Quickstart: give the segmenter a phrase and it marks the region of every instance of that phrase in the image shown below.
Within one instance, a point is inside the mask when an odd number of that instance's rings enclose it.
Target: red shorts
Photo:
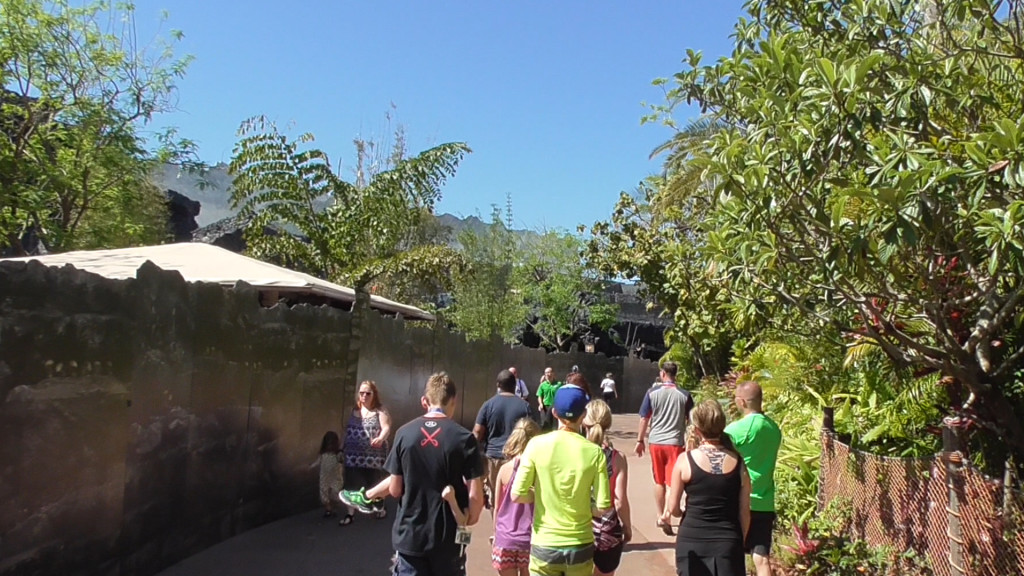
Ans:
[[[685,452],[685,446],[665,445],[661,445],[653,444],[649,446],[649,451],[651,458],[654,481],[656,485],[669,486],[671,482],[672,472],[677,459],[679,455]]]

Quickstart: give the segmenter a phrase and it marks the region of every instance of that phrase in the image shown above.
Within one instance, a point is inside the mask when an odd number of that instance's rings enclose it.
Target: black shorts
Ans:
[[[413,556],[396,552],[393,558],[392,576],[466,576],[466,558],[464,551],[458,550],[445,553],[436,553],[426,556]]]
[[[604,392],[603,394],[603,398],[605,402],[610,404],[616,397],[614,392]]]
[[[745,548],[748,553],[755,554],[766,557],[770,556],[772,545],[772,538],[776,517],[776,512],[751,511],[751,516],[750,525],[745,544]]]
[[[616,571],[620,564],[624,546],[624,543],[620,542],[619,544],[607,550],[595,550],[593,558],[594,564],[599,572],[607,574]]]
[[[737,550],[735,554],[723,556],[703,556],[692,550],[683,556],[677,551],[676,558],[676,570],[677,576],[703,576],[726,575],[739,575],[746,574],[745,561],[743,555]]]

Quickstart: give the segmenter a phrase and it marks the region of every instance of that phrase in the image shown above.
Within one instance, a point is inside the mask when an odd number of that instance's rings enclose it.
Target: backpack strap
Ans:
[[[616,502],[615,485],[619,470],[615,463],[617,459],[616,456],[621,454],[620,452],[612,448],[606,455],[609,461],[610,476],[609,479],[610,491],[613,508]]]

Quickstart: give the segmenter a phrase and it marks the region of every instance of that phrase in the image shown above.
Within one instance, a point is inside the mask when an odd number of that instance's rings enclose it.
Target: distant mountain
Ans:
[[[461,231],[468,228],[473,230],[474,232],[481,233],[486,231],[488,224],[476,216],[470,216],[463,219],[450,214],[445,213],[438,215],[438,220],[441,224],[451,228],[453,238]]]
[[[190,199],[200,202],[200,210],[195,220],[199,227],[204,228],[228,218],[232,218],[239,212],[231,208],[230,189],[233,179],[229,173],[226,164],[219,164],[213,167],[202,177],[184,172],[177,165],[165,164],[152,177],[154,184],[164,190],[172,190]],[[439,222],[452,229],[452,242],[455,243],[458,233],[464,229],[469,228],[477,232],[484,232],[489,224],[475,215],[462,218],[446,213],[437,215]],[[538,235],[534,232],[527,230],[514,230],[525,240],[529,241]],[[224,227],[223,223],[217,227]]]

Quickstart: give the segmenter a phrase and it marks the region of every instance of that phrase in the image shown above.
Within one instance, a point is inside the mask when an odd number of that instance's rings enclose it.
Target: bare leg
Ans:
[[[367,498],[373,500],[379,498],[383,498],[389,495],[390,479],[388,476],[372,488],[368,488],[365,493]]]
[[[759,554],[752,554],[757,576],[772,576],[772,572],[769,557],[763,556]]]
[[[664,513],[666,506],[666,488],[664,485],[660,485],[656,484],[654,487],[654,496],[656,504],[656,510],[660,513]]]

